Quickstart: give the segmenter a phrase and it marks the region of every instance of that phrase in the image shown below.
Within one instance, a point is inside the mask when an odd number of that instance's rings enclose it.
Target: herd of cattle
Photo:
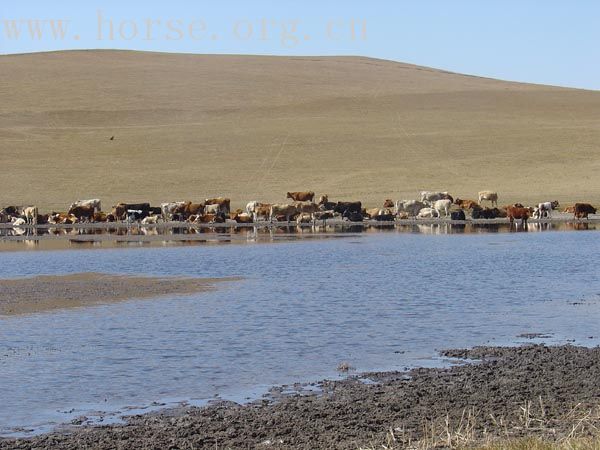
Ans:
[[[192,223],[224,223],[229,220],[238,223],[256,223],[262,221],[294,221],[299,224],[338,218],[353,222],[360,222],[366,219],[381,221],[393,221],[397,219],[429,219],[445,217],[454,220],[467,220],[467,212],[472,219],[508,218],[512,224],[516,218],[526,223],[530,217],[537,218],[551,217],[553,211],[559,207],[558,201],[543,202],[534,207],[527,207],[519,203],[498,207],[498,193],[491,191],[479,192],[478,201],[455,198],[447,192],[437,192],[421,191],[419,199],[395,201],[385,200],[382,207],[365,209],[360,201],[330,201],[327,195],[323,195],[315,202],[315,192],[287,192],[288,203],[272,204],[253,201],[248,203],[245,210],[231,210],[231,201],[227,198],[211,198],[199,203],[189,201],[164,203],[155,208],[148,203],[118,203],[108,212],[103,212],[100,199],[78,201],[70,205],[66,212],[53,212],[41,215],[36,206],[9,206],[0,210],[0,223],[10,223],[14,226],[24,225],[94,223],[127,221],[145,224],[156,224],[160,222],[184,221]],[[589,214],[595,214],[597,209],[588,203],[578,203],[563,210],[573,214],[576,219],[587,218]],[[481,206],[485,200],[491,207]]]

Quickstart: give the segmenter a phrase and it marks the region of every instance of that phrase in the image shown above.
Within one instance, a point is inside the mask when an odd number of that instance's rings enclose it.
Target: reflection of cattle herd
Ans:
[[[498,208],[498,193],[491,191],[478,192],[478,201],[454,198],[447,192],[437,192],[421,191],[419,199],[395,201],[385,200],[383,207],[365,209],[360,201],[330,201],[327,195],[322,195],[316,203],[314,191],[288,192],[285,198],[292,200],[288,203],[274,204],[252,201],[247,204],[245,210],[238,209],[232,212],[230,199],[221,197],[208,199],[198,204],[188,201],[165,203],[156,208],[147,203],[118,203],[108,212],[102,212],[100,199],[85,200],[72,203],[66,212],[52,212],[48,214],[40,214],[36,206],[10,206],[0,210],[0,223],[11,223],[15,226],[25,225],[125,222],[140,222],[144,224],[156,224],[160,222],[221,223],[232,221],[245,224],[262,222],[293,221],[300,224],[336,218],[352,222],[360,222],[366,219],[384,222],[399,219],[438,219],[443,217],[458,221],[467,220],[468,216],[474,220],[483,219],[508,218],[511,223],[516,219],[526,223],[529,218],[549,218],[559,206],[558,201],[540,203],[534,207],[527,207],[519,203]],[[576,219],[587,218],[589,214],[596,214],[596,209],[588,203],[578,203],[563,210],[573,214]],[[484,201],[489,202],[490,207],[481,206]]]

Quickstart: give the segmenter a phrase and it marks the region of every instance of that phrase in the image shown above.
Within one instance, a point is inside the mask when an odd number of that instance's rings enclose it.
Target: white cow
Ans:
[[[439,217],[439,213],[436,209],[428,207],[427,207],[420,210],[417,216],[417,218],[437,218]]]
[[[167,203],[161,203],[161,211],[163,218],[163,220],[167,221],[171,221],[175,212],[179,209],[185,206],[186,202],[171,202]]]
[[[452,201],[448,199],[441,199],[443,200],[438,200],[433,203],[433,207],[437,212],[439,217],[441,215],[441,211],[444,211],[444,215],[447,217],[449,214],[450,209],[452,205]]]
[[[395,212],[398,216],[399,213],[406,212],[408,215],[413,217],[417,215],[421,209],[425,208],[427,205],[421,201],[413,200],[402,200],[396,202],[395,207]]]
[[[442,192],[422,191],[420,192],[421,200],[422,202],[426,201],[430,202],[434,202],[441,199],[446,199],[448,196],[448,191]]]
[[[101,210],[101,200],[99,199],[91,199],[87,200],[79,200],[70,205],[69,211],[70,210],[75,207],[92,207],[94,208],[94,212],[100,212]]]
[[[13,218],[11,222],[14,227],[22,226],[23,225],[27,224],[27,222],[25,219],[21,218]]]
[[[145,225],[154,224],[158,224],[159,216],[148,216],[143,219],[142,218],[141,224]]]
[[[296,215],[298,211],[295,205],[289,204],[273,204],[270,208],[270,213],[269,218],[271,222],[278,216],[285,216],[287,222],[289,222],[292,216]]]
[[[537,207],[534,212],[534,218],[537,214],[537,218],[546,217],[550,218],[552,214],[552,210],[553,210],[559,207],[559,201],[552,201],[550,202],[539,203]]]
[[[255,213],[259,207],[268,206],[267,204],[257,201],[252,201],[246,204],[246,212],[247,212],[249,216],[254,216]]]
[[[35,206],[29,206],[23,208],[23,212],[22,214],[24,217],[27,224],[37,225],[38,212],[38,208]]]
[[[481,204],[483,200],[490,201],[494,207],[498,205],[498,193],[493,191],[485,190],[487,191],[480,191],[478,194],[478,200],[479,204]]]
[[[296,223],[299,225],[304,224],[309,224],[313,223],[313,214],[307,213],[300,213],[296,219]]]
[[[210,205],[205,205],[204,212],[206,214],[214,214],[216,215],[222,212],[221,205],[217,204],[208,204]]]

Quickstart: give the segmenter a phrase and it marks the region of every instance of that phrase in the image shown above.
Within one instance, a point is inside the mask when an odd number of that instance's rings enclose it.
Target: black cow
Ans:
[[[347,220],[351,222],[362,222],[364,218],[359,207],[359,211],[353,210],[349,208],[345,210],[342,214],[342,217]]]
[[[577,219],[583,218],[587,218],[589,214],[596,214],[597,210],[597,209],[592,206],[591,204],[585,203],[576,203],[574,206],[574,217]]]
[[[348,213],[354,213],[358,214],[362,216],[361,212],[362,210],[362,205],[360,201],[354,202],[339,202],[334,206],[333,211],[339,213],[343,214]]]
[[[463,221],[467,219],[466,218],[464,211],[462,209],[460,210],[451,212],[451,220]]]
[[[119,220],[125,220],[128,216],[128,211],[136,211],[135,216],[137,220],[141,220],[145,218],[150,215],[151,208],[149,203],[120,203],[113,207],[112,214]]]
[[[473,208],[472,213],[472,218],[475,219],[493,219],[499,217],[500,217],[500,212],[501,211],[496,208],[491,209],[489,208],[483,208],[479,207],[477,208]]]
[[[20,216],[21,212],[21,208],[20,208],[16,206],[9,206],[0,210],[0,213],[10,217]]]

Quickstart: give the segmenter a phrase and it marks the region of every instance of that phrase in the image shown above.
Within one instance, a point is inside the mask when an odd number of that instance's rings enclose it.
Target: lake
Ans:
[[[243,277],[239,280],[219,284],[217,291],[186,296],[128,302],[24,316],[0,317],[0,436],[11,436],[43,431],[83,415],[107,422],[124,414],[185,401],[199,405],[215,398],[242,401],[259,397],[269,386],[344,376],[335,370],[341,362],[348,362],[357,372],[443,364],[435,349],[473,346],[490,343],[497,345],[539,342],[597,345],[600,310],[599,233],[595,231],[558,231],[535,233],[496,233],[429,235],[391,231],[271,244],[239,245],[203,245],[163,248],[1,252],[0,278],[87,272],[164,276]],[[547,334],[546,339],[525,339],[524,333]]]

